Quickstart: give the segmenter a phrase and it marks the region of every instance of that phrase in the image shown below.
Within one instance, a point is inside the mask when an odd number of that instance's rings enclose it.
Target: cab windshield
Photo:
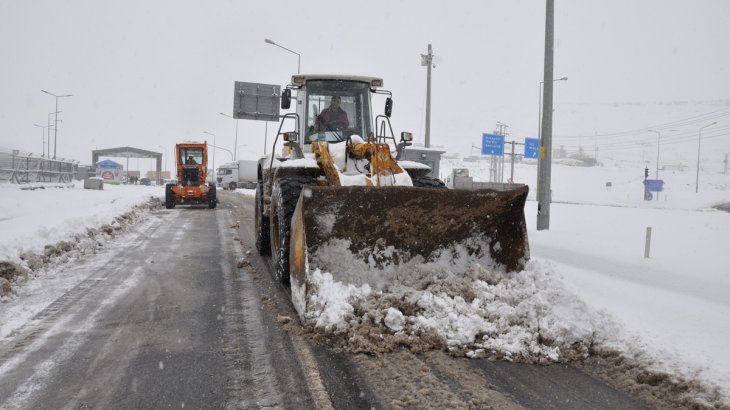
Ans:
[[[179,157],[181,163],[187,165],[193,165],[202,164],[203,160],[203,152],[202,148],[181,148],[180,151],[180,159]]]
[[[371,122],[370,91],[368,83],[353,81],[312,80],[307,82],[307,97],[305,113],[307,119],[305,144],[317,140],[333,142],[345,141],[351,135],[359,135],[365,140],[371,132]]]

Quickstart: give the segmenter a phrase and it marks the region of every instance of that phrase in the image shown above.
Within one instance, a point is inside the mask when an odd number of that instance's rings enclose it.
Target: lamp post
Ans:
[[[541,130],[542,108],[542,89],[544,82],[545,81],[541,81],[539,84],[539,105],[538,126],[538,139],[540,139],[541,135]],[[553,82],[562,81],[567,81],[569,77],[561,77],[563,78],[554,79]]]
[[[73,96],[71,94],[63,95],[57,95],[52,93],[45,90],[41,90],[42,92],[50,95],[55,97],[55,112],[58,113],[58,99],[60,98],[69,97]],[[53,159],[56,159],[57,137],[57,126],[58,120],[56,114],[55,118],[54,133],[54,152]],[[49,151],[49,155],[50,157],[50,153]]]
[[[62,112],[63,111],[58,111],[54,112],[48,113],[47,118],[48,136],[47,147],[47,157],[50,158],[50,131],[53,127],[50,120],[50,116],[55,114],[56,115]]]
[[[285,50],[297,55],[298,59],[298,63],[297,74],[301,73],[300,72],[300,54],[294,51],[282,46],[267,38],[264,41],[269,44],[279,47]]]
[[[235,130],[235,140],[234,145],[235,151],[233,161],[237,160],[238,155],[238,151],[237,147],[238,147],[237,141],[238,127],[238,119],[235,118],[220,111],[220,115],[230,118],[234,120],[236,125]]]
[[[265,121],[265,137],[264,150],[263,154],[265,157],[266,153],[267,144],[268,136],[268,121]],[[272,157],[273,155],[273,149],[272,151]]]
[[[223,150],[229,153],[233,162],[234,158],[234,153],[230,150],[229,149],[214,145],[215,144],[207,144],[215,148]]]
[[[542,89],[544,84],[544,80],[539,83],[539,103],[538,126],[538,142],[539,146],[542,146],[542,140],[541,142],[542,132]],[[538,172],[537,179],[538,190],[539,189],[540,179],[540,170],[541,168],[540,163],[541,159],[541,155],[538,154],[538,159],[537,164],[538,162],[537,171]],[[569,77],[562,77],[554,80],[552,82],[563,81],[567,81]]]
[[[213,183],[214,185],[216,180],[215,175],[215,159],[216,135],[207,131],[203,131],[203,133],[213,136],[214,140],[214,143],[210,145],[214,147],[212,155],[212,163]]]
[[[427,84],[426,107],[425,137],[425,141],[424,145],[426,149],[430,147],[430,121],[431,99],[431,68],[436,66],[433,63],[433,55],[432,48],[431,44],[428,44],[428,55],[421,54],[421,66],[427,66]]]
[[[656,170],[655,179],[658,180],[659,161],[660,157],[660,140],[661,132],[656,130],[647,130],[650,132],[657,133],[657,151]],[[668,132],[673,132],[677,130],[672,129],[674,130],[668,130]],[[659,196],[657,192],[657,200],[659,200]]]
[[[655,177],[658,181],[659,160],[660,156],[660,139],[661,133],[660,131],[652,130],[651,129],[647,131],[650,132],[657,133],[657,152],[656,169],[656,173]],[[666,132],[673,132],[677,130],[671,129],[673,130],[669,130]]]
[[[51,125],[44,126],[36,124],[34,124],[34,126],[42,128],[42,157],[45,157],[46,137],[46,129]]]
[[[697,167],[696,176],[696,193],[698,193],[699,169],[700,165],[700,159],[701,139],[701,135],[702,129],[709,127],[713,125],[717,124],[717,121],[699,128],[698,145]]]

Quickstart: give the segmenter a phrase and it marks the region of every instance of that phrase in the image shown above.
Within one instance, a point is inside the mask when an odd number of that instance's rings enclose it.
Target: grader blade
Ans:
[[[397,278],[399,268],[414,263],[436,263],[440,264],[476,262],[509,272],[522,270],[529,255],[524,209],[528,189],[525,185],[510,191],[429,189],[409,187],[376,187],[348,186],[344,187],[308,187],[304,188],[292,220],[292,232],[290,252],[290,270],[293,302],[300,316],[304,319],[308,295],[307,279],[317,270],[330,273],[335,281],[359,286],[366,284],[377,290],[383,290]]]

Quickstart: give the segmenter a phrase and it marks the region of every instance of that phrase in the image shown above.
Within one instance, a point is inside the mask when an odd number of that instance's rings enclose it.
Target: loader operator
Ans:
[[[339,131],[347,129],[349,126],[349,122],[347,114],[340,106],[341,102],[341,97],[337,96],[333,96],[330,101],[330,106],[322,111],[318,117],[317,115],[316,125],[317,123],[316,129],[321,132],[328,131]]]
[[[187,160],[186,161],[186,165],[197,165],[197,163],[194,158],[193,155],[189,155]]]

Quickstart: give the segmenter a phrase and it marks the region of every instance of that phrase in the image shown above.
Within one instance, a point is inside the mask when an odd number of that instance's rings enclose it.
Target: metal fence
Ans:
[[[22,184],[42,182],[55,183],[62,183],[71,182],[74,177],[78,165],[77,161],[59,158],[60,159],[51,159],[42,157],[36,154],[24,152],[17,150],[0,150],[0,183],[6,182],[18,184]]]

